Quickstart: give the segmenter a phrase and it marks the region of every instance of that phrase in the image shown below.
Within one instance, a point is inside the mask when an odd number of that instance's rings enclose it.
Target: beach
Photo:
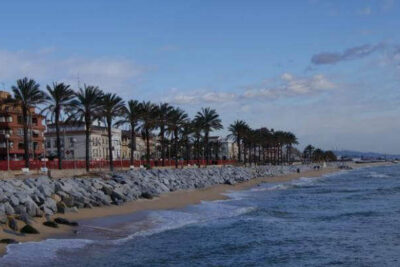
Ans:
[[[295,173],[279,176],[257,178],[241,183],[233,185],[229,185],[221,184],[202,189],[192,190],[183,190],[163,194],[156,198],[152,199],[141,199],[128,202],[118,206],[109,206],[79,209],[77,212],[72,212],[64,214],[55,214],[52,218],[61,217],[73,221],[78,221],[88,219],[119,215],[129,214],[141,211],[150,210],[161,210],[176,209],[191,205],[197,204],[203,201],[223,200],[229,198],[224,194],[231,191],[236,191],[248,189],[256,186],[262,183],[272,183],[285,182],[304,177],[319,177],[323,175],[340,171],[340,169],[333,167],[328,167],[317,170],[312,170],[299,173]],[[52,228],[41,225],[46,220],[43,218],[35,218],[31,225],[39,230],[40,234],[23,235],[19,236],[6,230],[0,233],[0,239],[11,238],[19,242],[25,242],[40,241],[52,237],[74,235],[74,228],[69,226],[59,225],[59,228]],[[353,164],[352,167],[357,168],[371,166],[377,166],[386,164],[388,163],[376,163],[372,164]],[[0,251],[3,255],[6,251],[6,244],[0,244]],[[23,224],[19,221],[21,227]]]

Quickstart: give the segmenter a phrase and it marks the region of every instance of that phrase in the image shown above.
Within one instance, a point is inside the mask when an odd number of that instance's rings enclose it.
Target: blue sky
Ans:
[[[400,153],[400,142],[398,142],[399,120],[400,41],[398,36],[400,3],[393,0],[369,1],[324,1],[320,0],[288,1],[87,1],[40,1],[2,1],[0,20],[0,88],[9,89],[16,79],[25,76],[33,77],[43,85],[56,81],[66,81],[76,88],[79,82],[97,85],[105,91],[117,92],[126,99],[150,100],[154,102],[168,101],[187,110],[192,117],[203,105],[215,108],[221,115],[225,128],[236,119],[244,119],[254,128],[262,126],[292,131],[298,135],[302,147],[309,143],[328,149],[352,149],[390,153]],[[226,129],[219,134],[227,134]]]

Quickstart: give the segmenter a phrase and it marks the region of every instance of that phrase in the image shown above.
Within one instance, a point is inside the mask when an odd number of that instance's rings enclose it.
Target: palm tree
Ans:
[[[17,80],[17,85],[12,87],[12,92],[13,90],[15,100],[15,104],[19,106],[22,110],[23,127],[24,143],[24,151],[25,167],[28,168],[30,167],[29,160],[29,147],[30,147],[28,135],[28,126],[31,122],[32,119],[31,116],[32,109],[36,106],[45,102],[49,98],[44,92],[40,90],[40,85],[32,79],[25,78]]]
[[[166,145],[165,138],[165,134],[167,129],[167,125],[169,120],[171,116],[171,112],[174,108],[167,103],[161,103],[158,107],[158,126],[160,130],[159,135],[160,136],[161,150],[162,166],[165,166],[165,159],[166,155],[165,150],[165,143]]]
[[[303,154],[305,159],[308,159],[310,162],[312,158],[312,155],[315,149],[314,146],[310,145],[309,145],[305,147]]]
[[[186,149],[186,161],[188,166],[191,156],[191,145],[190,140],[191,142],[191,136],[194,132],[193,122],[190,121],[190,119],[185,123],[183,125],[181,135],[182,141]]]
[[[70,115],[68,119],[77,122],[77,121],[85,123],[85,132],[86,138],[85,142],[86,154],[86,170],[89,171],[90,169],[90,137],[92,124],[95,120],[100,118],[101,114],[103,92],[99,88],[95,86],[90,86],[84,85],[84,89],[80,88],[78,92],[75,93],[76,98],[71,103],[69,110]]]
[[[241,120],[236,120],[235,122],[230,125],[228,129],[228,130],[232,133],[228,135],[228,137],[234,139],[234,140],[237,144],[238,148],[238,162],[242,161],[241,160],[241,143],[243,136],[245,132],[249,127],[247,123],[245,121]]]
[[[223,129],[218,113],[214,109],[208,108],[202,108],[202,110],[196,114],[196,119],[199,120],[199,121],[204,132],[205,151],[206,157],[206,165],[208,165],[209,161],[209,143],[208,145],[210,131]]]
[[[183,110],[179,108],[174,108],[176,109],[173,109],[170,115],[170,119],[168,125],[168,129],[173,135],[175,151],[175,167],[178,168],[178,154],[179,142],[178,137],[179,133],[182,128],[188,121],[188,116]]]
[[[123,124],[129,124],[130,126],[130,132],[131,136],[130,149],[131,153],[130,158],[130,165],[134,165],[134,152],[136,149],[136,128],[138,124],[140,117],[140,103],[136,100],[129,100],[126,107],[125,107],[123,112],[122,113],[122,119],[118,121],[118,122],[114,125],[119,126]]]
[[[298,144],[298,141],[296,135],[291,132],[287,132],[285,133],[287,148],[287,162],[290,162],[291,158],[291,153],[294,145]]]
[[[54,120],[56,131],[56,143],[57,147],[58,167],[60,169],[62,169],[61,141],[60,134],[60,126],[59,128],[60,119],[63,110],[68,108],[71,104],[71,102],[75,97],[74,92],[70,87],[70,86],[63,83],[53,83],[52,87],[48,85],[46,87],[48,92],[49,98],[47,101],[48,105],[43,111],[47,111],[51,114],[52,122],[54,118]]]
[[[148,102],[143,101],[139,106],[140,121],[141,121],[140,129],[144,138],[146,142],[146,159],[148,167],[150,167],[150,136],[152,131],[156,128],[157,124],[157,118],[158,110],[157,106],[152,103],[148,101]]]
[[[200,167],[200,155],[202,154],[201,149],[201,142],[202,134],[201,136],[202,129],[202,125],[200,120],[198,119],[200,118],[195,118],[192,122],[191,128],[192,127],[194,141],[195,155],[197,162],[198,167]]]
[[[113,124],[112,123],[114,118],[122,115],[125,109],[125,104],[121,97],[120,97],[115,94],[111,93],[106,93],[108,94],[103,95],[101,103],[101,109],[102,109],[101,113],[102,117],[104,117],[106,123],[108,136],[109,153],[109,157],[110,171],[114,170],[113,158],[112,135],[112,128]]]

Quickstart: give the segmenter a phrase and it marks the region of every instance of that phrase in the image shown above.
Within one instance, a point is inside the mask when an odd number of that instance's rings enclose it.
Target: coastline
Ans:
[[[338,172],[342,170],[335,167],[328,167],[318,170],[314,170],[297,173],[293,173],[285,175],[256,178],[245,182],[232,185],[221,184],[212,186],[207,188],[192,190],[182,190],[163,194],[156,198],[152,199],[141,199],[125,203],[119,206],[107,206],[81,209],[75,213],[57,214],[52,217],[61,217],[75,221],[119,215],[129,214],[140,211],[149,210],[178,209],[190,205],[198,204],[202,201],[208,201],[228,199],[229,197],[223,194],[232,191],[236,191],[248,189],[266,182],[285,182],[304,177],[319,177],[326,174]],[[43,218],[35,218],[35,222],[32,222],[32,226],[39,230],[40,234],[19,236],[8,232],[2,231],[0,234],[0,239],[9,238],[15,239],[19,242],[37,242],[52,237],[56,237],[61,235],[65,236],[74,232],[74,228],[69,226],[59,225],[59,228],[52,228],[41,225],[46,220]],[[370,164],[352,164],[353,169],[377,166],[388,165],[388,163],[374,163]],[[0,255],[6,254],[6,248],[7,244],[0,244]]]

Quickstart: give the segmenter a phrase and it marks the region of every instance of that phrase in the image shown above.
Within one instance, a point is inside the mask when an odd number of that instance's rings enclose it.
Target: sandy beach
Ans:
[[[219,200],[228,198],[224,193],[231,191],[235,191],[247,189],[256,186],[261,183],[270,182],[284,182],[303,177],[317,177],[334,172],[341,171],[337,168],[329,167],[318,170],[299,173],[294,173],[286,175],[269,177],[258,178],[238,184],[232,185],[217,185],[207,188],[195,190],[186,190],[173,192],[164,194],[157,198],[149,200],[145,199],[141,199],[129,202],[119,206],[113,206],[97,207],[90,209],[80,209],[77,213],[57,214],[52,218],[60,217],[75,221],[117,215],[129,214],[140,211],[147,210],[175,209],[190,205],[197,204],[203,201]],[[16,235],[6,228],[0,233],[0,239],[10,238],[20,242],[38,241],[52,237],[56,237],[59,235],[73,234],[74,227],[59,225],[59,228],[52,228],[41,225],[46,220],[43,218],[34,218],[32,224],[41,234],[21,235]],[[354,168],[383,165],[385,163],[376,163],[372,164],[355,164],[351,166]],[[0,244],[0,253],[3,254],[6,252],[6,244]],[[20,228],[24,224],[18,221]]]

